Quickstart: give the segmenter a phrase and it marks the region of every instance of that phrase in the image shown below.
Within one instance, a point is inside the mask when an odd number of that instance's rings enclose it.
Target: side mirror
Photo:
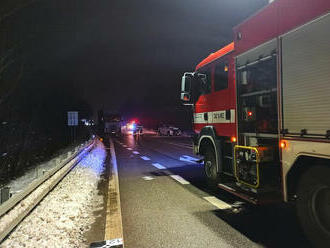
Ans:
[[[181,94],[180,98],[184,105],[192,105],[198,101],[200,95],[204,92],[205,92],[206,79],[206,75],[201,73],[197,73],[185,72],[182,78],[181,87]]]
[[[191,95],[188,93],[181,93],[181,100],[184,102],[190,102],[191,100]]]
[[[192,86],[194,78],[194,74],[193,73],[189,73],[185,72],[182,78],[181,85],[181,100],[185,105],[189,105],[193,104],[191,96],[192,94]]]

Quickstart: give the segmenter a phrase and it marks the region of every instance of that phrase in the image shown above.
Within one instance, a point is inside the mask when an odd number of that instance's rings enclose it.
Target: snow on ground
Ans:
[[[95,218],[93,212],[97,206],[101,205],[103,200],[102,196],[98,194],[97,185],[104,168],[104,163],[106,155],[105,149],[102,143],[98,142],[95,148],[61,181],[49,195],[45,197],[37,207],[18,226],[13,232],[0,246],[3,247],[45,247],[89,247],[84,238],[84,233],[90,229],[90,225],[94,222]]]
[[[43,171],[48,171],[55,167],[57,164],[57,162],[63,162],[67,157],[68,152],[74,153],[74,149],[75,148],[71,147],[62,151],[62,154],[59,155],[49,161],[43,163],[35,166],[34,168],[30,168],[24,175],[18,178],[11,180],[6,186],[10,187],[10,191],[13,195],[20,192],[22,190],[39,177],[42,176]]]

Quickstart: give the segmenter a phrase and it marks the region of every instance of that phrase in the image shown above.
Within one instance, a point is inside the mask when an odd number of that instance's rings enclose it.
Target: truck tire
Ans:
[[[219,181],[219,177],[217,172],[216,157],[213,147],[207,147],[209,148],[205,150],[204,155],[204,170],[207,180],[208,186],[212,187],[216,187]]]
[[[304,173],[301,178],[298,184],[297,195],[298,196],[297,203],[297,214],[302,227],[307,237],[315,247],[330,247],[330,172],[330,168],[323,166],[315,166]]]

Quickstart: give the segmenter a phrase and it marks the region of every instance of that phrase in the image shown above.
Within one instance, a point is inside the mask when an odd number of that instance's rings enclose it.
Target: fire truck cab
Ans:
[[[283,201],[296,203],[298,217],[307,236],[316,247],[329,247],[330,243],[330,34],[330,0],[276,0],[233,29],[234,41],[208,57],[198,64],[194,72],[184,74],[182,78],[181,99],[183,103],[193,106],[195,134],[193,138],[194,152],[204,156],[204,166],[205,174],[209,182],[254,204],[263,204]]]

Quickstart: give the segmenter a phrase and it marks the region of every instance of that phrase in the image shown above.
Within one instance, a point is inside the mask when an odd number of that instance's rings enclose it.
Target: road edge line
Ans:
[[[186,180],[182,177],[178,175],[169,175],[170,177],[183,185],[187,185],[191,183],[190,182]]]
[[[122,240],[122,247],[124,247],[123,229],[121,208],[120,199],[119,183],[118,174],[118,169],[115,150],[114,143],[110,137],[110,144],[111,166],[108,188],[107,205],[106,213],[105,234],[105,240]]]
[[[221,210],[230,209],[232,208],[232,205],[222,200],[221,200],[214,196],[207,196],[202,198],[207,201],[213,205],[214,206]]]

